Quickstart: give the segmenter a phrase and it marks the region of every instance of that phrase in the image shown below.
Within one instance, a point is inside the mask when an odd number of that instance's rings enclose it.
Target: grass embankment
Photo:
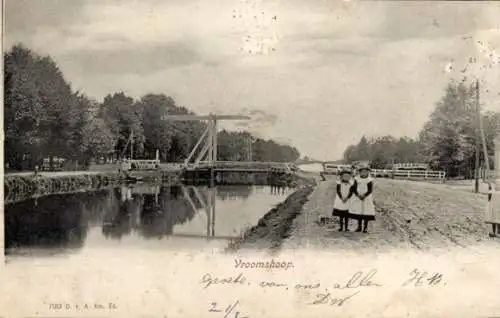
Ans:
[[[282,241],[290,235],[290,231],[293,221],[301,211],[303,206],[308,200],[309,195],[311,194],[317,182],[312,178],[301,175],[297,175],[295,180],[297,187],[295,191],[287,197],[285,201],[279,204],[268,212],[259,220],[258,224],[248,229],[241,238],[230,243],[226,251],[233,252],[243,248],[260,249],[268,249],[275,250],[280,248]]]
[[[124,176],[119,174],[116,165],[101,165],[103,166],[86,171],[57,171],[51,172],[43,171],[35,176],[34,172],[19,172],[6,174],[4,178],[5,202],[8,203],[52,194],[69,193],[94,190],[116,185],[127,181]],[[180,176],[178,172],[173,170],[164,170],[158,171],[131,171],[129,175],[133,178],[138,178],[143,181],[157,181],[160,177],[163,182],[170,183],[174,183],[178,181]]]
[[[28,175],[5,175],[4,179],[5,201],[7,203],[14,202],[35,197],[53,194],[79,192],[77,191],[99,189],[114,185],[121,181],[117,173],[88,173],[82,172],[80,173],[73,173],[66,175],[61,173],[49,175],[49,174],[35,176],[34,174]]]

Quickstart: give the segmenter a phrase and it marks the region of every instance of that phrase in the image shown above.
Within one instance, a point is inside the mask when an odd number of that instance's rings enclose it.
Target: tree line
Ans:
[[[452,81],[447,85],[444,95],[437,103],[435,108],[422,128],[417,137],[413,138],[406,137],[398,138],[391,136],[372,138],[362,137],[356,145],[351,145],[346,148],[343,155],[344,162],[349,162],[361,160],[370,160],[372,167],[381,169],[389,167],[394,163],[403,163],[407,162],[420,163],[427,163],[431,168],[446,171],[447,175],[451,177],[461,176],[467,178],[473,178],[475,167],[475,154],[477,137],[481,143],[478,114],[476,110],[476,92],[475,85]],[[493,167],[494,136],[500,127],[500,113],[496,112],[486,111],[481,113],[483,123],[487,149],[489,165]],[[485,166],[485,158],[481,147],[480,157],[481,166]]]
[[[164,94],[147,94],[136,100],[122,92],[109,93],[102,102],[91,99],[81,92],[74,90],[65,78],[54,60],[49,56],[41,56],[19,43],[4,54],[4,92],[5,161],[10,167],[20,169],[31,169],[45,158],[61,157],[87,166],[94,158],[130,156],[131,151],[134,158],[153,159],[158,149],[161,161],[178,162],[186,158],[206,127],[204,123],[196,121],[164,121],[161,116],[195,114],[185,107],[177,105],[174,99]],[[247,132],[224,131],[219,132],[218,160],[242,160],[292,162],[299,158],[300,152],[294,147],[256,137]]]

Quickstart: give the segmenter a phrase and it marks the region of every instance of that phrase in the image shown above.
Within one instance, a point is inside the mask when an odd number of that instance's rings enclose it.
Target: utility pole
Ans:
[[[131,131],[130,140],[131,144],[130,145],[130,158],[132,161],[133,157],[133,149],[134,141],[133,130]]]
[[[477,117],[476,141],[475,162],[475,192],[478,193],[479,191],[479,182],[480,150],[480,136],[479,136],[481,128],[481,115],[479,99],[479,78],[478,80],[477,78],[475,87],[476,95],[475,102]],[[488,158],[484,159],[488,160]]]
[[[250,136],[248,142],[248,160],[250,163],[253,159],[252,158],[252,148],[253,138],[254,137]]]

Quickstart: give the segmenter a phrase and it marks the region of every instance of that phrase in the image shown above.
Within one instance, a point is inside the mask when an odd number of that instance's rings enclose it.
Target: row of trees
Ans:
[[[463,83],[450,82],[447,87],[444,95],[421,130],[417,138],[396,138],[389,136],[367,139],[364,135],[358,143],[350,146],[345,150],[343,158],[346,163],[357,160],[370,160],[374,168],[383,168],[393,163],[408,162],[428,163],[432,168],[446,171],[449,176],[463,176],[470,179],[474,174],[476,141],[479,135],[478,118],[476,110],[476,91],[474,86]],[[494,137],[500,126],[500,113],[487,111],[481,114],[486,140],[486,144],[489,155],[488,159],[491,167],[493,166],[492,154],[494,147],[493,143]],[[484,165],[485,160],[482,150],[479,158]]]
[[[350,145],[344,152],[344,162],[362,161],[369,160],[371,163],[372,167],[381,169],[398,162],[421,162],[424,158],[422,154],[421,144],[417,141],[409,137],[396,138],[392,136],[386,136],[368,139],[367,137],[363,136],[360,140],[357,145]]]
[[[73,90],[52,58],[48,56],[41,56],[21,45],[17,45],[4,55],[5,85],[4,105],[5,131],[5,162],[12,167],[19,167],[23,162],[26,169],[40,163],[41,158],[63,157],[75,161],[87,163],[93,158],[112,155],[116,157],[129,155],[132,148],[134,158],[154,158],[157,148],[162,161],[176,162],[186,157],[205,129],[205,124],[196,121],[182,122],[171,122],[163,120],[162,116],[176,114],[194,114],[187,109],[178,105],[172,98],[163,94],[146,94],[137,101],[122,92],[107,95],[101,103],[91,99],[80,92]],[[269,140],[254,138],[247,132],[237,132],[221,131],[219,138],[219,160],[245,160],[249,158],[262,161],[294,161],[300,156],[296,148]],[[132,143],[128,142],[132,134]]]

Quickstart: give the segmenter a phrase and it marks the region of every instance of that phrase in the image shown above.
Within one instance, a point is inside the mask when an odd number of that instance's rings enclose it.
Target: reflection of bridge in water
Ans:
[[[254,187],[248,186],[233,186],[223,187],[221,192],[217,187],[206,187],[180,185],[175,187],[163,188],[159,186],[152,186],[144,184],[121,189],[122,193],[126,191],[127,195],[122,195],[123,205],[131,204],[139,199],[138,195],[143,198],[143,208],[137,221],[135,227],[140,227],[144,228],[144,224],[153,227],[161,226],[164,223],[165,228],[152,231],[146,232],[140,231],[146,236],[156,236],[161,237],[165,235],[171,237],[199,238],[211,240],[218,239],[229,240],[239,238],[239,236],[221,235],[217,235],[216,223],[217,215],[217,208],[216,204],[219,199],[223,201],[233,198],[248,198],[253,192]],[[179,233],[175,233],[173,227],[177,224],[183,224],[190,221],[200,212],[206,214],[206,221],[205,234]],[[270,194],[275,195],[284,195],[287,187],[273,186],[270,189]],[[170,220],[174,214],[181,218],[174,217],[175,220],[165,223],[161,220],[168,215]]]
[[[215,236],[216,200],[217,190],[215,187],[207,187],[201,188],[194,186],[188,186],[180,185],[178,187],[182,193],[184,199],[186,199],[193,214],[196,214],[200,208],[206,213],[207,218],[206,235],[188,234],[177,234],[172,232],[168,234],[169,236],[190,237],[195,238],[226,239],[233,239],[237,237],[225,236],[219,237]],[[120,189],[123,205],[126,205],[134,201],[133,194],[139,194],[146,198],[145,205],[148,206],[154,206],[154,208],[161,209],[160,202],[160,198],[161,186],[141,185],[137,185],[130,187],[123,187]],[[136,220],[136,226],[141,222]],[[154,202],[150,202],[152,198],[154,198]],[[179,195],[173,194],[176,198]]]
[[[167,214],[171,215],[174,214],[179,216],[172,222],[167,222],[165,234],[170,237],[178,237],[208,239],[209,240],[220,239],[227,240],[239,238],[239,236],[221,235],[217,235],[216,223],[217,215],[217,200],[225,201],[234,198],[247,198],[254,193],[254,188],[250,186],[229,186],[220,188],[205,186],[205,187],[181,185],[175,187],[165,188],[158,186],[151,186],[146,185],[138,185],[128,188],[122,188],[121,191],[125,191],[129,194],[125,195],[126,201],[122,204],[126,205],[138,199],[135,195],[140,195],[144,200],[140,218],[142,226],[149,223],[144,221],[152,217],[157,220],[150,222],[158,225],[162,224],[161,219]],[[206,214],[206,225],[204,234],[180,233],[175,233],[173,227],[177,224],[183,224],[190,221],[200,212]],[[270,186],[270,194],[275,195],[284,195],[287,188],[283,186]],[[147,208],[152,206],[156,208]],[[150,212],[156,209],[156,212]],[[155,233],[162,235],[156,231]]]
[[[266,197],[266,193],[252,186],[222,186],[218,187],[174,186],[164,186],[143,183],[92,192],[47,196],[6,205],[5,222],[5,245],[7,249],[18,247],[79,248],[85,245],[89,234],[93,237],[90,241],[96,241],[95,235],[102,236],[108,239],[117,240],[136,234],[143,239],[161,239],[166,237],[197,238],[211,240],[229,240],[239,237],[239,232],[250,224],[256,224],[256,220],[270,208],[270,204],[275,204],[282,199]],[[255,195],[261,197],[254,203],[260,203],[262,197],[266,200],[261,204],[250,204],[253,208],[240,210],[240,206],[249,206],[242,202]],[[281,196],[285,191],[279,187],[270,187],[270,194]],[[217,202],[219,202],[219,214],[221,219],[217,222]]]

